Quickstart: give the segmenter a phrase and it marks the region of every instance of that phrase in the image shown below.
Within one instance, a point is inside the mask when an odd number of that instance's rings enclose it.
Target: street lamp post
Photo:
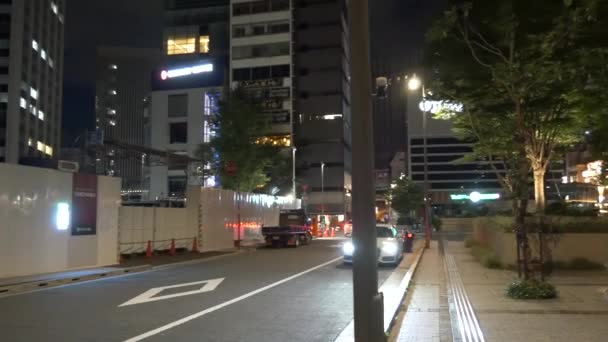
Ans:
[[[324,173],[325,163],[323,162],[321,162],[321,216],[323,220],[323,225],[325,226],[325,206],[324,187]]]
[[[293,146],[292,151],[292,189],[294,205],[294,210],[297,197],[296,180],[296,154],[297,148]]]
[[[424,169],[424,210],[425,232],[425,249],[430,247],[431,234],[430,213],[429,183],[428,185],[428,165],[427,142],[427,118],[426,95],[425,87],[421,80],[414,74],[408,81],[408,88],[413,91],[421,89],[422,93],[422,114],[423,136],[423,147]]]

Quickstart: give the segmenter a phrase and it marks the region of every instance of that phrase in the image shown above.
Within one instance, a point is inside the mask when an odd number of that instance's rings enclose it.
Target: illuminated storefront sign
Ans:
[[[213,64],[207,63],[205,64],[197,65],[195,66],[175,69],[167,70],[162,70],[160,76],[162,80],[166,80],[172,78],[188,76],[202,73],[211,72],[213,71]]]
[[[476,203],[483,200],[496,200],[500,198],[500,194],[496,193],[482,194],[478,192],[473,192],[469,194],[451,194],[450,196],[451,200],[469,200],[472,202]]]

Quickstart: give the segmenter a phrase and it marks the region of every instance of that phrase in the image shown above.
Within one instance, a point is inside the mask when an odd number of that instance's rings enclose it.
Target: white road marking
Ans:
[[[215,311],[241,301],[265,291],[297,278],[321,268],[322,268],[342,259],[342,257],[339,257],[319,265],[271,284],[245,294],[210,308],[206,309],[173,322],[147,332],[124,341],[125,342],[135,342],[140,341],[168,330]]]
[[[213,291],[225,278],[219,278],[194,282],[161,287],[152,288],[128,301],[118,306],[120,307],[167,299],[189,295],[204,293]],[[171,294],[169,295],[155,296],[165,290],[189,286],[200,285],[204,285],[200,289]]]

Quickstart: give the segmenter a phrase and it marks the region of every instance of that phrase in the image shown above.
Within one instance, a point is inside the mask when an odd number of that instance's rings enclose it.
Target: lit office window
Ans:
[[[52,157],[53,155],[53,148],[51,146],[47,145],[45,145],[45,153],[50,156]]]
[[[54,62],[52,58],[50,56],[48,59],[48,63],[51,68],[54,68]]]
[[[45,117],[45,115],[43,111],[41,110],[39,110],[38,113],[38,118],[43,121],[44,121]]]
[[[36,40],[32,40],[32,48],[36,51],[40,50],[39,49],[39,46],[37,41]]]
[[[112,89],[107,92],[111,95],[117,95],[117,91],[114,89]]]
[[[118,68],[119,67],[115,64],[111,64],[107,67],[112,70],[117,70]]]
[[[45,144],[43,142],[39,141],[37,143],[37,150],[41,152],[44,152],[45,150]]]
[[[30,90],[30,96],[34,99],[38,99],[38,92],[35,88],[31,87]]]
[[[53,12],[53,13],[57,15],[58,13],[58,7],[56,3],[52,1],[51,0],[50,6],[51,4],[51,8]]]
[[[26,99],[22,98],[20,98],[20,107],[24,109],[27,109],[27,103]]]
[[[107,114],[110,115],[116,115],[116,113],[117,113],[115,109],[109,108],[107,110]]]
[[[28,146],[31,147],[33,146],[33,140],[32,138],[28,138]]]
[[[116,120],[111,119],[111,120],[108,121],[109,125],[112,126],[116,126]]]
[[[202,53],[208,53],[210,49],[209,47],[210,43],[210,39],[209,36],[200,36],[199,39],[199,52]]]
[[[269,145],[283,147],[287,147],[291,146],[291,140],[289,136],[290,135],[284,135],[282,136],[268,136],[257,139],[256,143],[259,144],[265,145]]]
[[[45,50],[43,49],[41,49],[41,57],[43,60],[47,60],[47,54]]]
[[[167,54],[169,55],[188,54],[196,52],[196,38],[184,37],[186,38],[175,38],[171,39],[171,38],[167,40]]]

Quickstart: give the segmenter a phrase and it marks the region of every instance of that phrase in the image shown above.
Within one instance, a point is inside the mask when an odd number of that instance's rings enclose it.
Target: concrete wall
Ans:
[[[214,188],[189,187],[187,197],[187,208],[120,207],[120,253],[144,252],[147,246],[147,241],[160,241],[154,243],[154,248],[160,250],[169,248],[171,239],[176,239],[176,247],[192,248],[193,237],[197,238],[198,247],[199,251],[206,251],[228,249],[234,247],[234,241],[239,239],[238,228],[238,216],[240,211],[241,221],[241,227],[240,238],[245,244],[254,242],[262,239],[261,230],[262,225],[270,226],[278,224],[280,208],[289,208],[291,204],[285,203],[285,198],[276,198],[272,196],[244,193],[239,196],[233,191]]]
[[[567,261],[577,258],[585,258],[594,262],[604,264],[608,263],[608,234],[594,233],[566,233],[558,235],[556,244],[552,245],[552,255],[554,261]],[[474,219],[474,227],[473,238],[481,244],[494,250],[497,255],[503,264],[512,265],[516,265],[517,255],[515,234],[511,233],[505,233],[502,226],[505,222],[495,221],[484,218],[484,219]],[[533,256],[538,254],[538,236],[530,233],[529,238]]]
[[[442,231],[471,231],[473,228],[473,218],[445,218],[441,217],[442,227]]]
[[[72,174],[55,170],[0,163],[0,277],[7,277],[59,271],[87,267],[115,264],[117,255],[117,234],[118,208],[120,201],[120,178],[98,177],[97,210],[97,235],[72,236],[70,230],[58,230],[56,224],[56,209],[58,203],[68,203],[72,207]]]
[[[275,198],[271,196],[245,193],[239,195],[232,191],[214,188],[199,188],[200,192],[199,213],[199,247],[201,251],[224,249],[234,247],[234,241],[240,239],[245,243],[262,239],[261,227],[278,225],[280,206],[275,203]],[[240,211],[241,226],[240,235],[238,228],[238,215]],[[236,209],[240,203],[240,210]]]
[[[186,208],[168,208],[146,207],[120,207],[119,214],[119,238],[120,244],[119,248],[120,252],[125,254],[145,251],[147,247],[147,241],[153,241],[153,248],[158,250],[169,249],[171,239],[176,239],[176,248],[191,248],[193,238],[197,236],[197,231],[196,226],[192,224],[188,224]]]

